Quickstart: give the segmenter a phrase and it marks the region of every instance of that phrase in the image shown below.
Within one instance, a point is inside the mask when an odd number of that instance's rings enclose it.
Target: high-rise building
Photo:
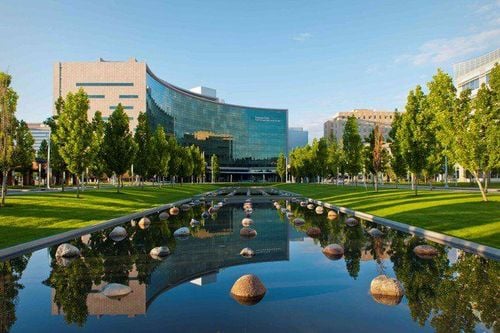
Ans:
[[[302,127],[290,127],[288,130],[288,152],[290,153],[293,149],[297,147],[301,147],[307,144],[308,142],[308,131],[303,129]]]
[[[348,112],[341,112],[331,119],[324,123],[324,137],[328,138],[333,136],[338,140],[342,139],[346,121],[348,117],[353,116],[357,117],[358,123],[359,133],[363,140],[369,136],[377,123],[385,139],[386,140],[391,129],[391,126],[394,115],[394,111],[379,111],[368,109],[355,109]]]
[[[39,151],[40,145],[43,140],[47,141],[47,143],[49,142],[50,132],[50,128],[49,126],[42,123],[27,123],[27,125],[32,135],[34,140],[34,144],[33,147],[36,153],[37,152]]]
[[[206,160],[210,161],[211,154],[218,155],[221,168],[221,176],[232,181],[255,178],[260,179],[275,175],[276,160],[281,152],[287,153],[288,129],[288,110],[245,106],[228,104],[217,98],[215,89],[200,87],[195,88],[191,91],[173,85],[161,79],[153,73],[146,63],[131,59],[127,61],[106,61],[102,59],[95,62],[59,62],[54,65],[54,99],[83,88],[89,96],[90,103],[89,120],[98,109],[102,114],[105,121],[120,102],[129,117],[131,129],[137,127],[137,119],[140,112],[146,112],[152,129],[162,126],[169,135],[173,135],[182,144],[196,144],[204,151]]]
[[[481,56],[465,61],[453,65],[455,84],[459,93],[465,89],[471,89],[473,97],[477,92],[482,83],[489,84],[489,74],[495,63],[500,63],[500,48],[495,50]]]

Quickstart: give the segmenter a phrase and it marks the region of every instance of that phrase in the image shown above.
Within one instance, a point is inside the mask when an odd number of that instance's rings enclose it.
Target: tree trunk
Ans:
[[[66,176],[66,175],[65,171],[63,171],[62,184],[62,192],[66,191],[65,190]]]
[[[78,176],[78,174],[76,178],[77,188],[77,198],[80,198],[80,181]]]
[[[479,178],[479,174],[478,172],[474,172],[473,175],[475,178],[479,188],[481,192],[482,198],[483,201],[486,202],[488,201],[486,193],[484,188]]]
[[[4,207],[5,205],[5,199],[7,192],[7,186],[8,170],[4,170],[3,173],[2,183],[1,194],[1,202],[0,207]]]
[[[414,184],[415,196],[419,195],[418,194],[418,177],[415,173],[413,177],[414,179]]]
[[[378,176],[376,172],[374,175],[374,182],[375,192],[378,192]]]
[[[97,189],[100,190],[100,180],[98,176],[97,179]]]
[[[121,175],[117,177],[117,184],[118,182],[117,187],[117,193],[120,193],[120,187]]]
[[[491,172],[485,172],[484,185],[484,186],[485,193],[488,193],[488,188],[489,180],[491,176]]]

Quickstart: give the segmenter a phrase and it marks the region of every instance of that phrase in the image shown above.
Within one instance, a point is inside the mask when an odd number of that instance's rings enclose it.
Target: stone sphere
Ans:
[[[174,231],[174,235],[175,237],[179,237],[183,238],[184,237],[188,237],[190,234],[190,232],[189,228],[185,227],[182,227]]]
[[[250,209],[252,208],[252,204],[248,202],[247,202],[243,205],[243,209],[245,210],[250,208]]]
[[[369,235],[375,238],[381,237],[385,234],[383,232],[376,228],[373,228],[368,231],[368,233]]]
[[[294,214],[291,212],[287,212],[286,217],[287,215],[287,218],[291,220],[292,219],[294,218]]]
[[[181,210],[183,211],[187,211],[191,209],[191,206],[188,204],[182,204],[180,207]]]
[[[341,258],[344,254],[344,249],[341,245],[337,244],[331,244],[327,246],[322,250],[322,251],[324,255],[328,258],[332,260],[337,260]]]
[[[193,227],[198,226],[200,225],[200,221],[196,220],[197,219],[192,218],[190,222],[190,226]]]
[[[241,250],[240,255],[246,258],[250,258],[254,256],[255,256],[255,251],[248,247]]]
[[[151,249],[150,253],[150,256],[154,258],[155,259],[160,259],[170,254],[170,251],[168,247],[166,246],[162,246]]]
[[[112,299],[116,298],[118,299],[123,297],[126,296],[132,292],[132,289],[128,286],[122,284],[116,283],[111,283],[107,285],[101,290],[101,293],[107,297]]]
[[[264,296],[267,291],[264,285],[258,277],[254,275],[249,274],[241,277],[236,281],[232,287],[230,292],[232,297],[239,303],[243,305],[253,305],[258,303]]]
[[[307,206],[307,202],[303,201],[301,201],[300,204],[301,207],[306,207]]]
[[[121,241],[127,237],[127,233],[126,229],[120,226],[116,226],[109,234],[108,237],[114,241],[117,242]]]
[[[177,207],[171,207],[169,211],[170,215],[174,216],[179,214],[179,208]]]
[[[434,247],[430,245],[419,245],[414,248],[413,252],[420,258],[425,259],[431,259],[438,255],[439,254],[438,250]]]
[[[241,223],[243,223],[241,224],[245,227],[247,227],[253,224],[253,220],[249,218],[243,218]]]
[[[324,213],[324,210],[322,206],[317,206],[315,209],[316,214],[320,215]]]
[[[295,218],[293,221],[293,222],[296,226],[300,226],[305,224],[305,220],[302,218]]]
[[[140,219],[138,223],[139,228],[144,229],[150,228],[149,227],[151,223],[150,219],[146,217],[144,217]]]
[[[402,297],[404,294],[404,290],[400,282],[394,278],[390,278],[385,275],[380,275],[373,279],[370,285],[370,293],[373,295],[379,295],[397,297]]]
[[[210,215],[209,213],[205,211],[205,213],[204,211],[201,216],[203,219],[207,219],[211,216]]]
[[[251,215],[253,213],[253,209],[252,208],[248,208],[245,210],[245,214],[247,215]]]
[[[345,222],[346,225],[352,227],[356,226],[360,223],[359,222],[356,218],[352,217],[350,217],[346,219]]]
[[[310,210],[314,209],[315,205],[314,207],[314,204],[311,203],[307,205],[307,208]]]
[[[282,209],[280,208],[282,207],[278,204],[274,206],[276,207],[275,208],[278,210]]]
[[[159,219],[162,221],[166,220],[171,216],[165,211],[159,214]]]
[[[317,227],[311,227],[307,230],[306,234],[310,237],[315,238],[320,236],[321,234],[321,229]]]
[[[70,258],[80,256],[80,250],[76,247],[68,243],[65,243],[58,246],[55,256],[57,257]]]
[[[217,209],[214,205],[214,207],[210,207],[208,210],[208,213],[211,215],[215,214],[218,210],[218,207]]]
[[[248,238],[252,238],[256,236],[257,234],[256,230],[253,229],[248,227],[245,227],[240,230],[240,236]]]
[[[327,217],[329,220],[333,220],[337,218],[338,214],[333,210],[329,210],[328,213]]]

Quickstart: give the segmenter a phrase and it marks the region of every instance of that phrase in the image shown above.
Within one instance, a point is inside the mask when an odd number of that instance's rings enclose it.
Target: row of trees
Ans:
[[[17,107],[18,96],[11,86],[11,76],[0,71],[0,166],[2,179],[1,196],[1,207],[5,206],[5,200],[7,189],[7,181],[10,172],[14,170],[23,172],[30,169],[35,158],[35,152],[33,148],[34,140],[26,123],[22,120],[18,120],[15,115]]]
[[[359,174],[372,175],[376,191],[380,174],[386,174],[397,183],[410,172],[416,196],[419,182],[422,178],[432,186],[432,181],[436,175],[443,173],[443,166],[446,157],[451,164],[459,164],[473,175],[481,192],[484,201],[487,201],[488,180],[493,169],[500,167],[500,67],[497,63],[489,74],[489,85],[482,84],[474,98],[468,88],[458,95],[452,79],[449,75],[440,70],[427,85],[428,94],[419,86],[409,92],[404,113],[395,112],[391,130],[386,143],[378,124],[363,144],[358,130],[357,121],[354,116],[347,118],[342,139],[338,143],[335,138],[325,138],[314,140],[312,144],[294,149],[290,155],[290,173],[297,179],[309,179],[338,176],[346,174],[356,182]],[[278,161],[278,173],[283,180],[286,169],[285,158],[283,154]]]
[[[168,176],[173,181],[177,178],[182,182],[187,178],[200,181],[204,178],[206,165],[204,156],[199,147],[193,145],[185,147],[178,144],[175,137],[166,135],[163,127],[159,126],[152,132],[146,113],[139,113],[138,124],[133,134],[130,130],[129,119],[120,103],[105,122],[100,111],[96,111],[91,121],[88,120],[89,101],[85,90],[81,89],[74,93],[68,93],[65,99],[60,97],[56,102],[56,115],[45,122],[52,128],[51,143],[55,151],[51,157],[52,170],[63,174],[63,185],[66,171],[74,175],[77,185],[77,197],[79,197],[81,177],[86,173],[97,180],[99,187],[99,180],[106,176],[116,175],[118,181],[117,192],[123,187],[122,177],[127,171],[134,172],[139,178],[142,185],[145,180],[153,179],[161,185]],[[218,165],[214,168],[215,178],[218,171]],[[217,161],[215,155],[211,160]],[[47,153],[39,152],[42,156]]]

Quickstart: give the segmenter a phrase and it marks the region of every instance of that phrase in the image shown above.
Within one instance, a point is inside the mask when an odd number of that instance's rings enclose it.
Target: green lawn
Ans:
[[[202,184],[186,184],[172,187],[167,185],[160,188],[156,187],[134,188],[124,188],[123,193],[116,193],[115,189],[110,188],[98,190],[92,190],[83,192],[80,199],[76,199],[76,192],[54,193],[39,193],[11,196],[7,196],[6,207],[0,209],[0,248],[6,247],[93,224],[124,215],[154,207],[218,188],[221,185]]]
[[[405,190],[387,189],[381,190],[377,193],[371,190],[366,191],[363,186],[358,187],[329,185],[307,184],[281,184],[276,187],[337,205],[346,207],[401,222],[466,239],[483,244],[500,248],[500,194],[489,194],[489,202],[482,202],[480,193],[468,192],[420,191],[416,198],[412,191]]]

